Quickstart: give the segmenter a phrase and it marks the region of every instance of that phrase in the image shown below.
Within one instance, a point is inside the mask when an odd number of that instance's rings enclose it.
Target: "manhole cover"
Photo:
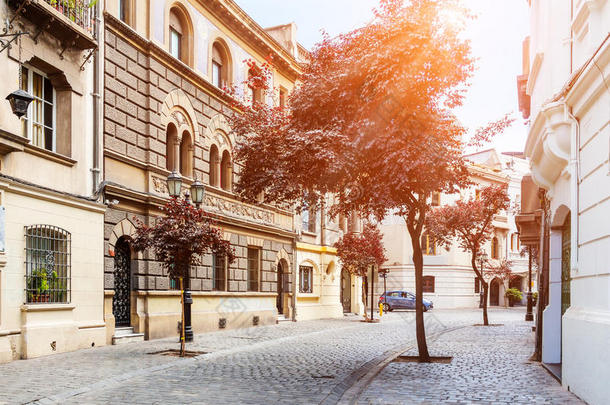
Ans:
[[[148,354],[157,355],[171,356],[176,357],[180,357],[180,350],[178,349],[168,349],[170,350],[165,350],[161,351],[148,353]],[[186,350],[185,353],[184,357],[195,357],[201,355],[206,354],[209,352],[199,351],[190,351]]]
[[[481,324],[475,324],[472,326],[482,326],[495,327],[504,326],[504,324],[491,324],[487,325]]]
[[[317,379],[334,379],[335,377],[336,376],[328,375],[312,375],[312,378]]]
[[[452,357],[446,356],[431,356],[430,359],[430,363],[439,363],[446,364],[451,363],[452,359]],[[419,356],[398,356],[397,358],[392,361],[395,362],[408,362],[423,363],[421,362],[420,361]]]

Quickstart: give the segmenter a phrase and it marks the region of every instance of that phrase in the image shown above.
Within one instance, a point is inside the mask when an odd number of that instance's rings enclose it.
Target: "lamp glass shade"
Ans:
[[[167,181],[167,186],[169,194],[172,197],[176,197],[180,196],[182,183],[182,179],[181,176],[176,172],[174,171],[168,176]]]
[[[31,95],[23,90],[19,89],[9,94],[6,98],[9,102],[11,106],[12,112],[19,118],[26,114],[28,109],[29,105],[33,99]]]
[[[198,180],[196,180],[192,183],[191,188],[191,193],[192,201],[196,204],[201,204],[203,201],[205,193],[205,185]]]

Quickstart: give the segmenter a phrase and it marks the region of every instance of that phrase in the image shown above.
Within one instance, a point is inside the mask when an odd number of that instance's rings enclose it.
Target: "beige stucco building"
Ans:
[[[433,302],[435,308],[473,308],[479,306],[481,288],[472,269],[470,261],[470,253],[463,251],[455,242],[448,250],[436,246],[424,230],[422,237],[422,248],[424,255],[424,298]],[[503,155],[492,149],[466,156],[471,163],[469,166],[470,178],[474,185],[453,195],[437,194],[433,197],[432,206],[448,205],[459,199],[475,198],[481,188],[491,185],[502,185],[508,187],[512,208],[519,199],[520,182],[527,165],[526,161],[512,155]],[[502,279],[483,273],[489,284],[488,305],[503,306],[507,304],[504,294],[507,288],[514,287],[527,292],[527,259],[520,257],[513,208],[496,215],[493,224],[494,228],[492,238],[485,248],[490,264],[497,265],[501,260],[506,258],[513,261],[513,271],[515,275],[511,280]],[[385,287],[388,291],[395,290],[415,291],[415,281],[411,242],[404,220],[397,216],[388,216],[380,224],[388,259],[384,267],[389,270]],[[375,289],[377,294],[381,294],[385,290],[382,278]]]
[[[610,395],[610,363],[608,359],[608,344],[610,338],[610,227],[608,216],[610,205],[610,95],[608,79],[610,75],[610,2],[603,0],[548,1],[532,0],[530,4],[530,36],[524,42],[523,75],[519,77],[519,94],[521,109],[530,122],[525,152],[531,163],[532,179],[537,187],[523,188],[531,194],[525,200],[542,202],[523,212],[522,233],[524,240],[540,246],[542,269],[541,290],[546,292],[539,303],[542,307],[541,325],[542,361],[562,382],[563,386],[591,404],[606,404]]]
[[[99,124],[99,85],[96,72],[100,65],[92,52],[99,44],[99,27],[95,18],[99,6],[85,7],[71,17],[65,16],[69,11],[47,2],[30,2],[11,1],[0,4],[0,16],[9,34],[27,32],[0,53],[3,78],[0,82],[0,216],[0,362],[33,357],[106,344],[103,304],[103,250],[104,206],[96,202],[100,165]],[[4,98],[19,87],[34,97],[25,116],[19,119]]]

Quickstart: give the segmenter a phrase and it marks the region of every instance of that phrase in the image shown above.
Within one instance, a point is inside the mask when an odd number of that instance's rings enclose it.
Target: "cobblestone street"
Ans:
[[[425,314],[432,355],[454,355],[452,364],[389,363],[383,370],[386,361],[411,349],[414,343],[414,312],[392,312],[376,324],[361,323],[358,317],[350,316],[343,319],[300,322],[198,335],[187,349],[208,352],[195,358],[185,360],[151,353],[178,347],[175,340],[162,340],[90,349],[0,365],[1,403],[100,403],[175,404],[189,403],[208,404],[234,403],[253,404],[280,403],[292,404],[343,403],[482,403],[579,403],[578,399],[566,391],[538,365],[526,362],[532,347],[531,323],[523,323],[523,311],[497,309],[490,312],[491,321],[505,326],[484,328],[471,326],[481,320],[481,312],[474,310],[435,310]]]

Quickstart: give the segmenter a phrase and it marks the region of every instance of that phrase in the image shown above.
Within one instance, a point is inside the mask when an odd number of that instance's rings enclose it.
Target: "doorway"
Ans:
[[[277,266],[277,291],[276,304],[278,315],[284,315],[284,297],[283,280],[284,276],[283,267],[280,261]]]
[[[499,306],[500,284],[500,280],[496,278],[491,281],[490,285],[490,289],[489,296],[490,296],[489,303],[490,306]]]
[[[113,308],[113,313],[115,320],[115,326],[119,327],[130,326],[131,301],[131,250],[128,241],[124,238],[120,238],[115,247],[114,268],[114,285]]]
[[[346,269],[342,269],[341,274],[341,293],[340,295],[344,313],[347,313],[351,312],[351,275]]]

